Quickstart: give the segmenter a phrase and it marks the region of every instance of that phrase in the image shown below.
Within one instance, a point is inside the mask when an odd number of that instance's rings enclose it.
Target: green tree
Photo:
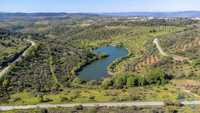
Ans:
[[[102,83],[101,85],[104,89],[108,89],[109,87],[113,85],[113,83],[112,79],[108,78],[105,78]]]
[[[145,84],[145,80],[144,76],[140,75],[138,77],[137,75],[138,86],[144,86]]]
[[[159,68],[152,68],[154,69],[149,69],[149,72],[148,70],[145,76],[147,77],[145,77],[148,84],[153,84],[162,85],[166,82],[165,77],[165,73]]]
[[[127,76],[115,76],[114,80],[114,84],[115,88],[124,88],[122,87],[127,84],[126,83]]]
[[[126,87],[134,87],[135,85],[136,78],[133,76],[129,76],[127,79],[126,85],[128,86]]]

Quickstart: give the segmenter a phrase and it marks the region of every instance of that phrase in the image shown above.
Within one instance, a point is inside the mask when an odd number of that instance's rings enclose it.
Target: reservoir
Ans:
[[[86,66],[79,72],[78,73],[79,76],[81,80],[99,80],[108,75],[107,68],[114,60],[124,57],[128,55],[128,53],[127,49],[119,47],[110,46],[106,46],[104,47],[98,48],[93,51],[96,53],[104,53],[108,55],[108,57],[95,61],[90,64]]]

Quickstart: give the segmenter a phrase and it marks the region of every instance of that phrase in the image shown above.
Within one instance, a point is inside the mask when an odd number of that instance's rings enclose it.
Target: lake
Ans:
[[[79,73],[78,71],[78,74],[81,80],[99,80],[106,76],[108,76],[107,68],[109,64],[110,64],[115,60],[119,58],[120,58],[124,57],[128,55],[128,50],[125,48],[110,46],[106,46],[104,47],[98,48],[93,51],[96,53],[104,53],[110,56],[107,57],[96,61],[95,61],[88,65],[84,67],[83,68]]]

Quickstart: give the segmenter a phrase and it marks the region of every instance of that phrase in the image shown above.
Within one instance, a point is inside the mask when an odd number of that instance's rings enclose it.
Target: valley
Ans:
[[[29,17],[24,16],[19,18],[11,19],[0,19],[0,105],[5,106],[49,104],[63,104],[90,103],[105,103],[109,102],[113,103],[128,102],[142,102],[155,101],[161,102],[170,101],[174,102],[182,100],[187,101],[196,101],[200,99],[199,86],[200,58],[199,60],[200,21],[189,18],[175,18],[159,19],[161,18],[135,20],[128,17],[119,17],[77,14],[64,14],[61,16],[41,16]],[[23,17],[24,22],[20,21]]]

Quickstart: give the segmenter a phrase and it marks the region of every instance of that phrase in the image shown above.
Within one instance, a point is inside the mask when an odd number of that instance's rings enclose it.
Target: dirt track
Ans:
[[[0,106],[0,111],[14,110],[21,109],[25,110],[26,109],[30,109],[47,108],[56,108],[60,107],[69,108],[74,107],[80,105],[84,106],[85,107],[94,107],[98,106],[107,107],[124,107],[122,106],[129,107],[133,106],[142,107],[157,107],[166,105],[163,103],[165,102],[159,101],[154,101],[150,102],[117,102],[101,103],[83,103],[67,104],[44,104],[30,105],[14,106]],[[200,101],[184,101],[180,102],[181,104],[186,105],[200,105]]]
[[[7,73],[8,73],[14,63],[15,64],[17,62],[21,61],[23,59],[21,58],[27,56],[27,51],[33,47],[37,45],[36,44],[34,41],[28,40],[26,41],[32,44],[31,45],[31,46],[24,51],[21,55],[12,62],[0,72],[0,78],[1,78]]]

